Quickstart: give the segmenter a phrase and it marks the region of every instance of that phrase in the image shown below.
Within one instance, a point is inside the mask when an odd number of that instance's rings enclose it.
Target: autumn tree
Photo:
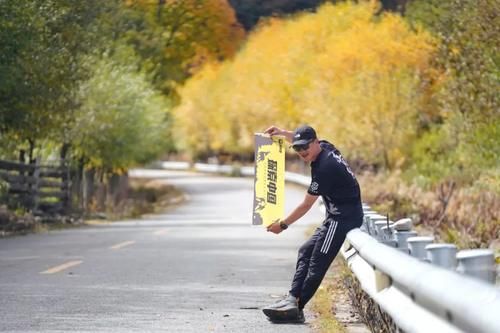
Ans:
[[[138,55],[143,59],[141,67],[146,70],[154,85],[167,95],[173,94],[177,84],[181,83],[195,72],[207,61],[222,60],[231,58],[239,47],[245,32],[235,18],[234,12],[225,0],[126,0],[125,2],[129,9],[127,16],[128,24],[128,30],[125,35],[126,41],[136,49]]]
[[[90,55],[97,60],[105,54],[112,55],[119,54],[124,57],[113,56],[113,63],[128,68],[133,67],[159,90],[173,99],[177,85],[194,73],[207,61],[218,61],[230,58],[238,48],[244,32],[236,20],[232,8],[224,1],[215,0],[163,1],[140,0],[134,1],[113,0],[104,2],[93,0],[76,3],[70,0],[50,0],[18,1],[6,0],[0,2],[0,45],[2,49],[0,56],[0,138],[4,153],[12,156],[12,149],[27,150],[32,161],[35,149],[48,142],[58,142],[65,153],[72,144],[75,114],[81,107],[81,99],[77,96],[81,84],[86,84],[96,72],[85,59]],[[133,52],[120,53],[124,43],[133,47]],[[104,93],[108,93],[106,86],[100,86]]]
[[[429,65],[434,49],[434,39],[425,31],[412,31],[399,15],[385,14],[375,21],[373,16],[377,9],[368,3],[359,4],[345,3],[336,5],[326,4],[315,13],[304,14],[289,20],[271,19],[250,36],[242,51],[232,62],[209,66],[187,83],[182,92],[182,103],[175,113],[185,146],[195,153],[205,149],[216,151],[252,151],[252,135],[272,123],[292,129],[301,123],[309,123],[316,127],[321,135],[337,144],[351,156],[372,164],[394,168],[407,162],[406,158],[422,118],[433,111],[427,108],[426,98],[430,88],[429,81],[434,74]]]

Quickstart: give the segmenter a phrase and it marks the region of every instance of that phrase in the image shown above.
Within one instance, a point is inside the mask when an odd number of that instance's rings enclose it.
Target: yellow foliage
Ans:
[[[154,47],[163,48],[164,62],[170,62],[174,59],[179,58],[186,72],[195,73],[207,61],[230,58],[236,53],[245,35],[244,30],[238,22],[234,10],[226,0],[166,0],[162,2],[155,0],[124,0],[125,5],[137,12],[142,19],[149,25],[148,29],[155,32],[154,40],[148,40],[152,36],[135,36],[139,39],[146,39],[147,49]]]
[[[424,31],[412,31],[399,16],[388,14],[374,19],[374,3],[362,2],[361,4],[345,3],[334,5],[326,4],[315,13],[303,14],[288,20],[270,19],[257,28],[234,59],[219,66],[209,65],[189,81],[181,91],[182,103],[175,111],[179,133],[186,147],[195,153],[206,149],[231,151],[252,150],[252,133],[262,131],[271,124],[291,129],[302,123],[308,123],[316,127],[321,136],[332,141],[352,156],[391,167],[403,163],[408,141],[414,136],[419,114],[425,111],[425,93],[430,87],[421,83],[428,81],[433,72],[429,66],[429,61],[435,47],[433,38]]]

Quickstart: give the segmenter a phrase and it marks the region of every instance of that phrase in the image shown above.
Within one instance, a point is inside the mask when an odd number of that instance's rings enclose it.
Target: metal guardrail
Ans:
[[[342,253],[348,265],[358,279],[363,289],[385,311],[404,332],[458,332],[489,333],[500,332],[500,290],[492,285],[475,278],[463,275],[446,268],[439,267],[418,259],[381,243],[367,233],[358,229],[350,232],[347,237]]]
[[[487,333],[500,333],[500,289],[495,287],[496,271],[493,253],[488,250],[466,250],[458,252],[454,244],[433,244],[433,237],[417,236],[416,232],[411,230],[412,224],[410,218],[393,222],[364,205],[365,218],[362,228],[349,231],[341,252],[351,270],[355,274],[363,289],[393,320],[399,329],[407,333],[454,332]],[[194,164],[195,171],[253,176],[255,168],[203,164]],[[285,177],[287,181],[306,186],[310,184],[310,177],[294,173],[286,172]],[[162,167],[169,168],[169,162],[165,162]]]

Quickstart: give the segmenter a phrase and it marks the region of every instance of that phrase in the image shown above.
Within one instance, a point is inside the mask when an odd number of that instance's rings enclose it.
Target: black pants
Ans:
[[[312,297],[320,285],[327,271],[340,249],[349,231],[361,225],[361,221],[355,220],[343,221],[334,217],[332,218],[327,218],[323,224],[317,228],[314,234],[301,247],[298,252],[298,256],[296,270],[291,287],[290,294],[299,298],[299,308],[302,309]]]

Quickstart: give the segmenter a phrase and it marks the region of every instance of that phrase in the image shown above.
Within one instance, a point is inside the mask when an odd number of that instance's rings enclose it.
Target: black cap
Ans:
[[[310,126],[306,125],[304,125],[299,127],[295,130],[293,134],[293,138],[292,147],[296,145],[302,145],[307,144],[313,141],[317,138],[315,130]]]

